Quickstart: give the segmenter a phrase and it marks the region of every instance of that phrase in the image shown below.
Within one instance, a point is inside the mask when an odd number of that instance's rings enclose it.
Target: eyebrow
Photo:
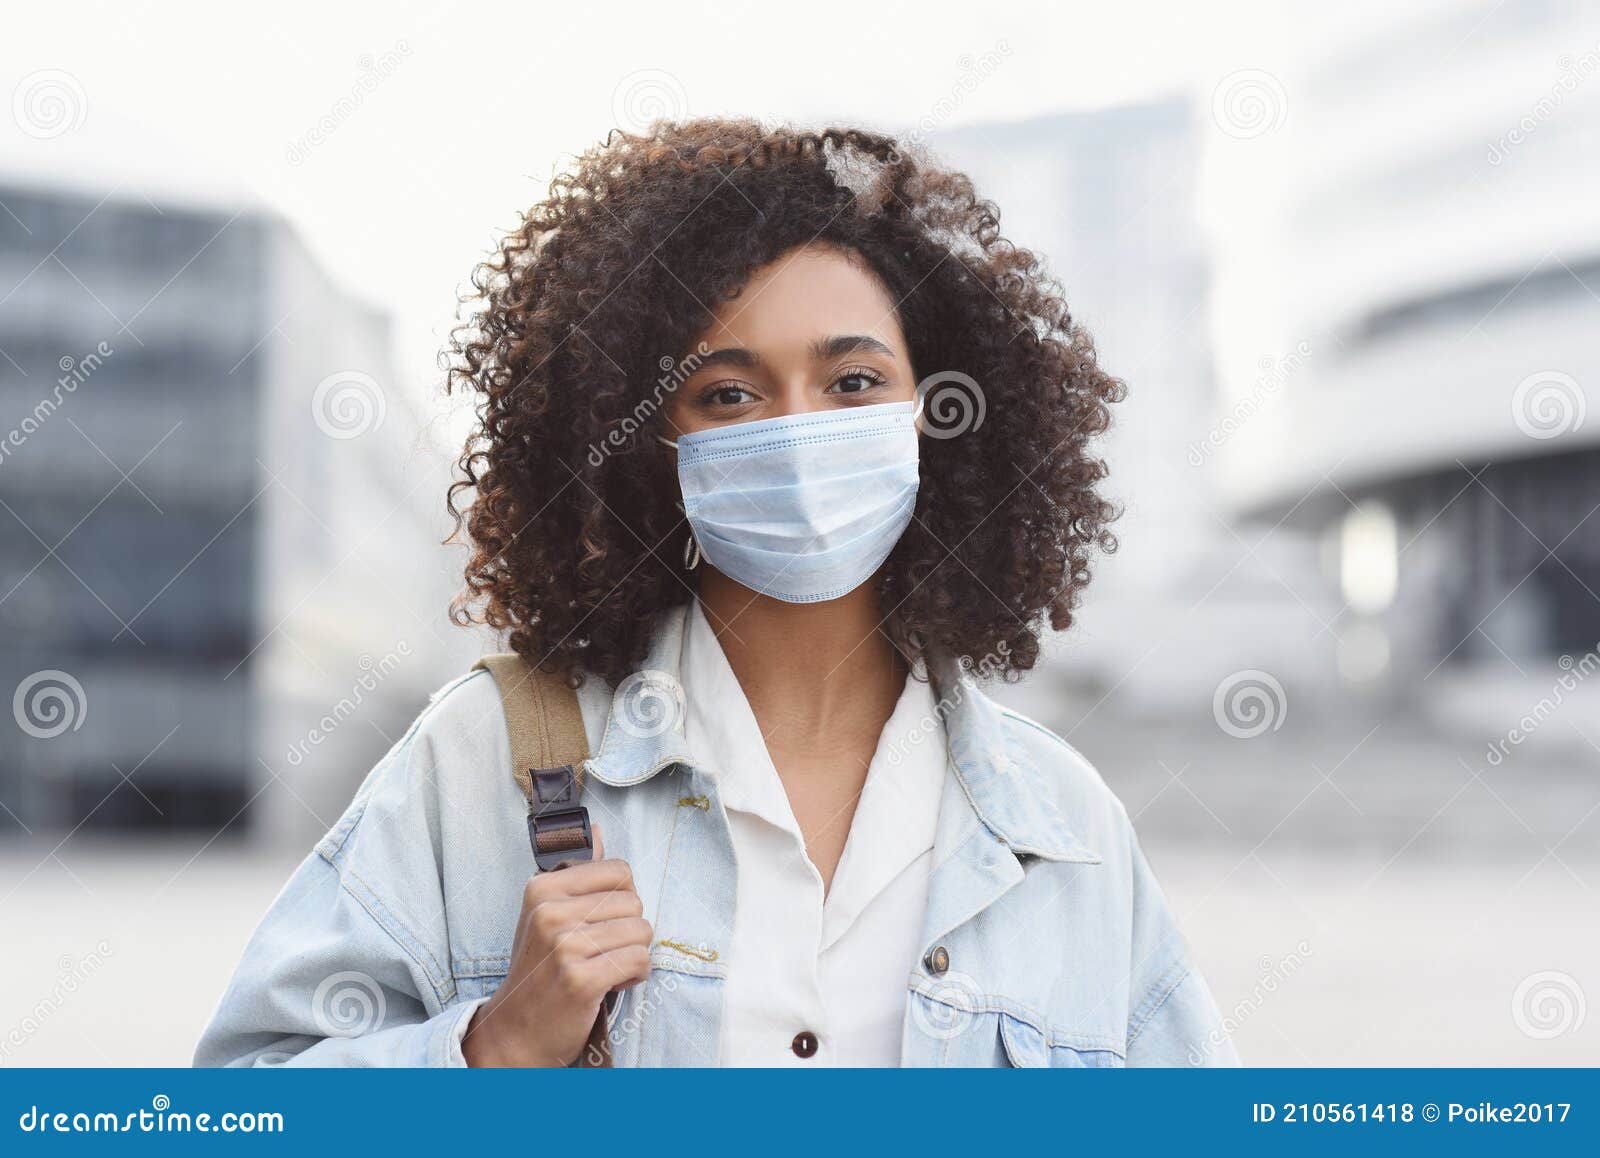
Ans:
[[[874,353],[894,357],[894,351],[879,339],[866,335],[841,335],[813,341],[809,348],[813,359],[819,361],[836,359],[854,353]],[[696,359],[695,369],[723,365],[754,369],[764,364],[759,353],[744,347],[727,347],[712,351]]]
[[[810,347],[813,357],[818,360],[828,360],[842,357],[854,353],[874,353],[892,357],[893,353],[890,347],[876,338],[866,335],[843,335],[813,342]]]
[[[756,352],[740,346],[716,349],[702,356],[693,356],[696,371],[708,367],[722,365],[730,365],[753,370],[762,364],[762,359]]]

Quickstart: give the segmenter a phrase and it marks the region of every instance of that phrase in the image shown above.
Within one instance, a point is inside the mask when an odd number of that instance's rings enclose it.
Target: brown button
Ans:
[[[935,976],[942,976],[948,971],[950,964],[949,954],[944,946],[936,946],[924,957],[924,964],[928,972]]]
[[[792,1051],[800,1058],[807,1059],[815,1055],[819,1044],[818,1039],[815,1034],[809,1031],[802,1031],[795,1036],[791,1044]]]

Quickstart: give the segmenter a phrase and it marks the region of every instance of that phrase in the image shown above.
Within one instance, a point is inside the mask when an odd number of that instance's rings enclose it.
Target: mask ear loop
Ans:
[[[691,526],[683,551],[683,566],[686,571],[693,572],[698,566],[702,558],[702,553]],[[658,433],[654,436],[659,443],[670,449],[677,450],[677,443]],[[684,504],[680,501],[675,504],[679,511],[686,514]]]
[[[683,554],[683,566],[686,571],[693,572],[698,566],[702,558],[702,553],[691,523]],[[674,504],[679,511],[687,516],[684,505],[681,501]]]

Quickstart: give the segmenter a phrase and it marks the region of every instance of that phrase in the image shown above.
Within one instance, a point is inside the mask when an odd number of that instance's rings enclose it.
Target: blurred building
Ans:
[[[13,709],[0,728],[0,834],[188,826],[302,836],[332,821],[355,782],[405,725],[453,661],[441,662],[447,562],[437,550],[442,477],[415,446],[418,424],[395,385],[385,318],[333,287],[285,224],[266,211],[189,206],[44,188],[0,186],[0,649],[0,691]]]
[[[1103,366],[1129,386],[1102,449],[1111,469],[1107,492],[1125,511],[1115,526],[1120,550],[1098,563],[1074,630],[1052,641],[1051,679],[1028,681],[1011,695],[1041,697],[1039,711],[1066,726],[1057,702],[1061,680],[1084,684],[1089,705],[1114,690],[1119,709],[1169,714],[1178,705],[1206,704],[1221,677],[1241,669],[1270,668],[1286,681],[1310,684],[1328,670],[1331,641],[1320,628],[1335,609],[1308,545],[1291,535],[1248,544],[1230,528],[1232,515],[1195,452],[1217,411],[1217,388],[1208,309],[1212,262],[1195,210],[1201,135],[1192,103],[1177,98],[1144,105],[1103,109],[937,133],[930,142],[938,156],[971,175],[980,195],[998,204],[1004,236],[1039,255],[1064,289],[1072,314],[1092,334]],[[1261,370],[1263,376],[1293,375],[1297,365],[1292,356]]]
[[[1217,139],[1230,164],[1269,155],[1273,179],[1246,222],[1221,214],[1219,304],[1248,348],[1286,349],[1304,341],[1316,352],[1305,369],[1250,414],[1218,453],[1230,510],[1319,532],[1343,591],[1338,633],[1356,668],[1413,688],[1441,688],[1463,679],[1520,675],[1528,660],[1593,651],[1600,632],[1600,408],[1600,310],[1600,61],[1600,43],[1582,5],[1550,0],[1470,1],[1407,6],[1340,43],[1304,45],[1304,68],[1257,94],[1288,127],[1258,140]],[[1253,384],[1238,371],[1224,376],[1224,409],[1249,403]],[[1228,243],[1248,232],[1253,249]]]

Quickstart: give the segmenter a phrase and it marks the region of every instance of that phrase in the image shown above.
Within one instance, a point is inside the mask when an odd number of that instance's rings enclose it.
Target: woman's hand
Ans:
[[[645,919],[628,864],[620,859],[604,860],[600,828],[594,828],[595,860],[532,876],[526,885],[507,978],[493,996],[476,1010],[461,1044],[466,1061],[472,1067],[536,1066],[551,1067],[569,1065],[586,1046],[603,998],[610,992],[647,980],[653,928]]]

